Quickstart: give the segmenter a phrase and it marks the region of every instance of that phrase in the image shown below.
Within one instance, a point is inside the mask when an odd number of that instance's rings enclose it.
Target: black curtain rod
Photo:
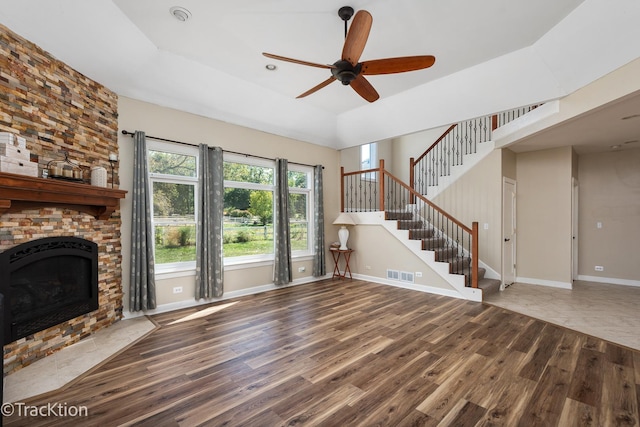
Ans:
[[[180,141],[151,136],[145,134],[146,139],[147,138],[173,143],[194,147],[193,144]],[[234,154],[241,155],[247,157],[257,158],[266,160],[273,161],[274,159],[261,156],[243,153],[227,150],[222,151]],[[132,138],[135,134],[134,132],[130,132],[126,130],[122,130],[121,133],[124,135],[130,135]],[[288,162],[290,163],[305,166],[312,167],[316,166],[307,164],[295,162]],[[324,169],[324,166],[321,167]]]

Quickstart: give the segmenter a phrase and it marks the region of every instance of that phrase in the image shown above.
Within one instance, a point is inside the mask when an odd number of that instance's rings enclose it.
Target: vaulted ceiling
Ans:
[[[634,0],[485,0],[481,2],[473,0],[351,0],[254,0],[234,1],[188,0],[0,0],[0,23],[37,44],[71,66],[121,95],[272,133],[338,149],[433,128],[466,119],[565,96],[640,57],[640,2]],[[434,55],[437,63],[429,69],[399,74],[367,76],[382,98],[370,104],[349,87],[334,83],[303,99],[295,97],[331,76],[329,70],[264,58],[262,51],[322,64],[330,64],[339,59],[344,39],[344,23],[338,16],[338,9],[345,5],[370,11],[374,22],[361,60],[414,55]],[[174,5],[187,9],[191,17],[183,23],[169,11]],[[277,67],[272,72],[265,67],[271,63]]]

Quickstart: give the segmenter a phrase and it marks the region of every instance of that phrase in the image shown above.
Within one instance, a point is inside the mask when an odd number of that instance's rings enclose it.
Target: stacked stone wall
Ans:
[[[63,160],[66,154],[70,160],[83,167],[88,180],[91,166],[103,166],[109,171],[108,186],[117,187],[117,165],[112,178],[109,154],[118,152],[117,139],[117,94],[78,72],[27,40],[0,24],[0,132],[13,132],[25,137],[33,160],[38,163],[40,172],[52,161]],[[79,211],[52,206],[47,208],[0,214],[0,252],[22,243],[44,237],[63,236],[81,237],[96,243],[99,248],[99,309],[4,346],[4,374],[11,373],[122,319],[121,242],[120,234],[121,222],[119,208],[109,219],[100,220]]]

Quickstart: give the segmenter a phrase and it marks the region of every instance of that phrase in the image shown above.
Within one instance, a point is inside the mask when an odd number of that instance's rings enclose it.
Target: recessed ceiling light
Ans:
[[[626,120],[636,118],[640,118],[640,114],[636,114],[628,116],[622,118],[621,120]]]
[[[268,70],[271,71],[275,71],[277,68],[277,66],[273,64],[268,64],[264,67]]]
[[[178,20],[182,22],[184,22],[191,18],[191,13],[186,9],[182,7],[178,6],[175,6],[170,8],[170,12],[172,16]]]
[[[621,148],[621,145],[614,145],[610,146],[611,149],[615,150]]]

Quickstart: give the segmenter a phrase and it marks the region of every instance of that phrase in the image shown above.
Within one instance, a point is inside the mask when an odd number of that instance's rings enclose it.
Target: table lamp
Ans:
[[[349,235],[349,230],[345,227],[348,225],[355,225],[354,221],[350,214],[343,212],[342,211],[333,223],[335,225],[341,225],[341,227],[338,231],[338,236],[340,243],[339,250],[348,250],[347,243]]]

